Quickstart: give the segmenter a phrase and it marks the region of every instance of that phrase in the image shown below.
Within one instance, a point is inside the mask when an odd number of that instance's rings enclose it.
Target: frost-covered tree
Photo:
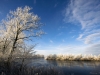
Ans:
[[[16,48],[20,48],[21,44],[23,44],[25,40],[30,39],[32,37],[38,37],[44,33],[41,29],[42,24],[39,22],[40,18],[36,15],[35,14],[30,12],[31,8],[27,6],[23,7],[25,8],[18,7],[15,11],[10,11],[9,15],[8,15],[6,20],[3,20],[2,24],[0,26],[1,26],[0,29],[1,27],[0,32],[0,37],[5,40],[1,40],[1,42],[5,43],[3,44],[5,47],[6,48],[2,51],[5,51],[8,46],[9,45],[10,45],[9,53],[10,54],[9,56],[9,60],[13,59],[12,58],[13,53],[15,50],[19,50]],[[6,44],[7,46],[5,46]],[[9,43],[10,41],[10,44]]]
[[[23,44],[21,51],[20,49],[21,53],[20,51],[20,57],[22,58],[22,62],[20,68],[21,71],[24,65],[24,62],[26,58],[29,58],[33,56],[33,53],[34,55],[36,51],[33,50],[35,46],[35,45],[28,46],[28,45]]]

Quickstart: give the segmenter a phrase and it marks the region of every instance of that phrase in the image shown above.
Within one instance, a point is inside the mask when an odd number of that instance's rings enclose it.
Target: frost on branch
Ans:
[[[69,54],[63,55],[59,54],[61,55],[49,55],[44,59],[51,60],[56,60],[67,61],[71,60],[69,61],[78,61],[76,60],[81,61],[100,61],[100,55],[96,55],[98,56],[90,54],[86,55],[82,55],[82,54],[77,55]]]
[[[34,13],[28,12],[32,9],[31,8],[27,6],[23,9],[20,7],[17,8],[16,11],[10,11],[10,16],[8,16],[8,19],[2,23],[5,25],[7,32],[6,36],[7,35],[10,35],[8,34],[13,35],[14,35],[14,36],[10,38],[15,38],[16,36],[16,34],[18,34],[18,38],[20,38],[17,40],[22,39],[34,36],[36,37],[38,33],[38,35],[44,34],[40,32],[42,31],[38,30],[40,29],[42,24],[39,22],[40,18],[36,15]]]
[[[23,7],[25,8],[19,7],[14,11],[10,11],[9,15],[7,15],[7,19],[2,21],[1,25],[0,26],[0,39],[1,39],[0,41],[2,45],[1,47],[0,45],[0,50],[3,51],[7,50],[6,52],[11,55],[8,57],[12,57],[14,51],[15,53],[15,51],[20,52],[18,51],[16,50],[20,50],[20,47],[26,42],[23,40],[30,39],[30,37],[38,37],[42,35],[43,34],[45,33],[41,30],[42,23],[39,22],[40,18],[36,15],[35,14],[30,12],[31,8],[27,6]]]

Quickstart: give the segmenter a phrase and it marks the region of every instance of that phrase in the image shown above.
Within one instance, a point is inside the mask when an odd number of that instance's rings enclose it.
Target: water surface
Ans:
[[[31,63],[28,65],[33,66],[46,66],[46,67],[50,66],[55,67],[61,71],[62,71],[64,75],[100,75],[100,61],[55,61],[51,60],[39,59],[33,59]]]

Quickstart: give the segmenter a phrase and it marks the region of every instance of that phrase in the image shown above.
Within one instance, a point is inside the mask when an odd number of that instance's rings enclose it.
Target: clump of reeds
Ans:
[[[53,54],[55,55],[49,55],[46,57],[45,58],[45,59],[50,60],[78,60],[82,61],[80,60],[87,61],[100,61],[100,55],[96,55],[98,56],[90,54],[86,55],[78,54],[79,55],[69,54],[63,55],[59,54],[61,55],[57,55]]]

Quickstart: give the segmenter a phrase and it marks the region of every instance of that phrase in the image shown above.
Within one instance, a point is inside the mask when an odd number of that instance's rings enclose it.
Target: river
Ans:
[[[31,63],[30,61],[29,66],[38,66],[36,67],[43,66],[47,67],[50,66],[55,67],[61,71],[62,71],[64,75],[100,75],[100,61],[55,61],[51,60],[39,59],[31,59]]]

